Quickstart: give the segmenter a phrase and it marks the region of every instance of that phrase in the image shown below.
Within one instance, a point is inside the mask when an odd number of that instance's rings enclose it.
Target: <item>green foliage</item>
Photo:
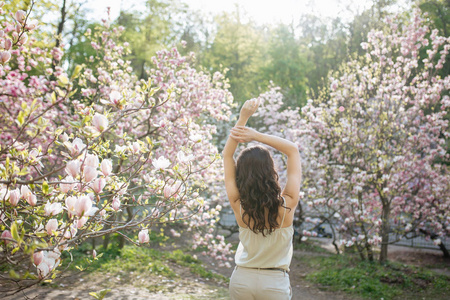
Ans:
[[[321,285],[325,288],[333,290],[338,290],[361,296],[368,299],[409,299],[413,294],[418,300],[422,296],[428,296],[434,299],[445,299],[440,297],[450,295],[450,277],[441,275],[415,267],[391,262],[384,264],[380,264],[376,262],[360,261],[351,256],[345,255],[336,255],[328,257],[308,257],[306,261],[316,271],[310,274],[305,278]]]
[[[330,253],[329,251],[323,248],[315,242],[311,240],[306,240],[308,241],[300,242],[295,242],[294,247],[295,250],[297,250],[305,252],[324,253]]]
[[[97,292],[91,292],[88,294],[92,296],[96,299],[101,300],[105,298],[103,297],[105,297],[107,293],[111,291],[111,289],[104,289]]]
[[[148,272],[157,275],[173,278],[178,276],[173,269],[172,264],[176,264],[184,267],[188,267],[192,274],[198,275],[204,278],[214,279],[222,281],[229,280],[223,276],[205,269],[200,261],[189,254],[185,254],[182,250],[166,251],[162,251],[150,248],[127,245],[120,249],[116,246],[109,247],[105,252],[100,246],[97,251],[102,258],[92,259],[91,254],[91,245],[88,243],[84,243],[76,249],[71,252],[73,259],[73,263],[69,266],[73,270],[84,270],[93,272],[97,271],[115,274],[134,272],[132,273],[143,274]],[[67,255],[63,255],[63,266],[67,265],[70,259]]]
[[[264,58],[264,52],[266,48],[263,31],[251,22],[244,22],[242,19],[242,13],[238,8],[232,13],[224,13],[215,18],[216,32],[212,42],[202,54],[200,63],[207,71],[211,72],[227,70],[226,74],[230,82],[230,90],[237,101],[241,104],[246,100],[257,96],[261,91],[259,90],[261,77],[260,68],[265,65]]]

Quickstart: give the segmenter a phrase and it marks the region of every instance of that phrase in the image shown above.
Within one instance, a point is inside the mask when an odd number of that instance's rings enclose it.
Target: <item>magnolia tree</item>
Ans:
[[[450,83],[450,77],[441,78],[436,74],[443,66],[450,47],[448,38],[438,37],[436,31],[430,32],[417,10],[408,25],[402,26],[388,19],[386,32],[372,31],[363,47],[368,52],[364,57],[350,62],[338,73],[331,77],[331,88],[318,99],[309,101],[303,109],[300,117],[298,110],[284,107],[281,94],[274,88],[260,96],[263,103],[258,111],[259,119],[255,124],[258,129],[293,140],[297,143],[302,154],[303,184],[300,195],[301,219],[317,226],[327,222],[333,231],[334,245],[339,253],[339,245],[356,247],[362,259],[374,260],[373,246],[381,245],[380,261],[386,260],[388,245],[403,237],[410,238],[423,234],[432,239],[446,253],[443,241],[450,233],[449,202],[450,198],[448,166],[441,163],[449,160],[449,155],[446,151],[446,141],[449,137],[448,122],[445,118],[450,105],[450,99],[447,93]],[[275,154],[275,159],[281,167],[284,163],[281,156]],[[314,231],[303,230],[302,236],[316,235]],[[427,53],[424,58],[419,53]]]
[[[388,18],[386,31],[371,31],[362,47],[367,51],[364,57],[350,62],[332,78],[329,94],[307,104],[302,110],[305,121],[305,144],[309,145],[305,153],[310,167],[305,168],[304,199],[312,213],[335,226],[341,235],[341,242],[346,246],[356,245],[362,258],[374,259],[373,246],[381,244],[380,262],[387,259],[388,244],[402,237],[421,232],[432,235],[438,245],[450,232],[449,203],[450,199],[449,188],[450,177],[447,166],[438,162],[448,161],[449,155],[446,151],[446,141],[449,137],[448,122],[445,118],[450,105],[450,99],[447,93],[450,86],[450,76],[443,78],[436,75],[443,66],[450,47],[448,38],[437,36],[437,30],[430,32],[417,10],[408,24],[403,26]],[[395,239],[390,238],[390,233],[395,233]]]
[[[3,23],[0,32],[1,81],[0,90],[0,232],[1,264],[10,269],[9,276],[2,276],[2,291],[11,294],[58,275],[62,251],[70,252],[73,247],[85,240],[116,232],[134,244],[148,243],[151,226],[172,222],[184,223],[187,230],[206,230],[205,234],[197,233],[193,247],[201,246],[223,264],[227,264],[230,248],[221,237],[213,236],[213,227],[221,207],[212,206],[207,188],[220,178],[217,148],[210,141],[217,128],[212,124],[228,120],[232,97],[221,74],[217,73],[212,76],[198,72],[189,65],[190,57],[182,57],[175,48],[159,52],[154,59],[154,68],[149,71],[149,81],[137,80],[130,65],[124,58],[128,52],[127,43],[120,44],[116,42],[123,28],[110,28],[106,21],[100,29],[85,33],[96,53],[86,64],[76,66],[70,77],[60,65],[63,54],[62,48],[44,49],[31,36],[38,23],[30,19],[30,12],[16,11],[12,20]],[[179,236],[180,232],[172,231],[173,236]]]

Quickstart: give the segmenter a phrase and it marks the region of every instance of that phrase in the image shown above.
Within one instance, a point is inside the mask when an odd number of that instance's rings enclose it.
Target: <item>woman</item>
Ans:
[[[227,194],[239,227],[239,237],[240,241],[235,257],[236,267],[231,277],[230,284],[230,291],[231,299],[249,300],[254,299],[291,299],[292,296],[288,273],[292,255],[293,217],[297,205],[301,179],[301,165],[299,152],[295,144],[282,138],[260,133],[252,129],[244,127],[247,121],[259,106],[259,100],[252,99],[245,102],[242,108],[236,125],[232,130],[223,151],[224,175]],[[237,146],[238,142],[249,142],[254,141],[270,146],[287,155],[287,183],[283,190],[279,186],[277,173],[274,168],[274,164],[269,152],[264,147],[258,146],[244,149],[240,154],[236,164],[233,156]]]

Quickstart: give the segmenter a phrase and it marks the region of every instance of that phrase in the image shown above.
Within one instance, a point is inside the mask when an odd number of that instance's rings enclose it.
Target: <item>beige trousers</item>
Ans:
[[[278,270],[267,270],[247,268],[236,266],[231,277],[229,287],[230,295],[232,300],[289,300],[292,298],[292,294],[289,277],[289,273]]]

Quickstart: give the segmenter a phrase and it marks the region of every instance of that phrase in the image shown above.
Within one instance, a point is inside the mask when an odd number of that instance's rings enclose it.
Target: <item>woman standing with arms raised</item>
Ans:
[[[224,175],[227,195],[239,226],[239,237],[240,241],[235,257],[236,267],[231,277],[230,284],[230,291],[231,299],[248,300],[255,299],[259,300],[268,299],[291,299],[292,296],[288,272],[292,256],[293,219],[298,200],[301,178],[301,164],[300,157],[296,144],[282,138],[260,133],[248,127],[244,127],[247,121],[259,106],[259,100],[253,99],[245,102],[240,112],[239,120],[231,132],[223,151]],[[233,156],[239,142],[255,141],[273,147],[287,156],[287,184],[282,190],[278,182],[278,175],[275,169],[273,160],[268,150],[260,146],[246,148],[240,154],[236,163]]]

